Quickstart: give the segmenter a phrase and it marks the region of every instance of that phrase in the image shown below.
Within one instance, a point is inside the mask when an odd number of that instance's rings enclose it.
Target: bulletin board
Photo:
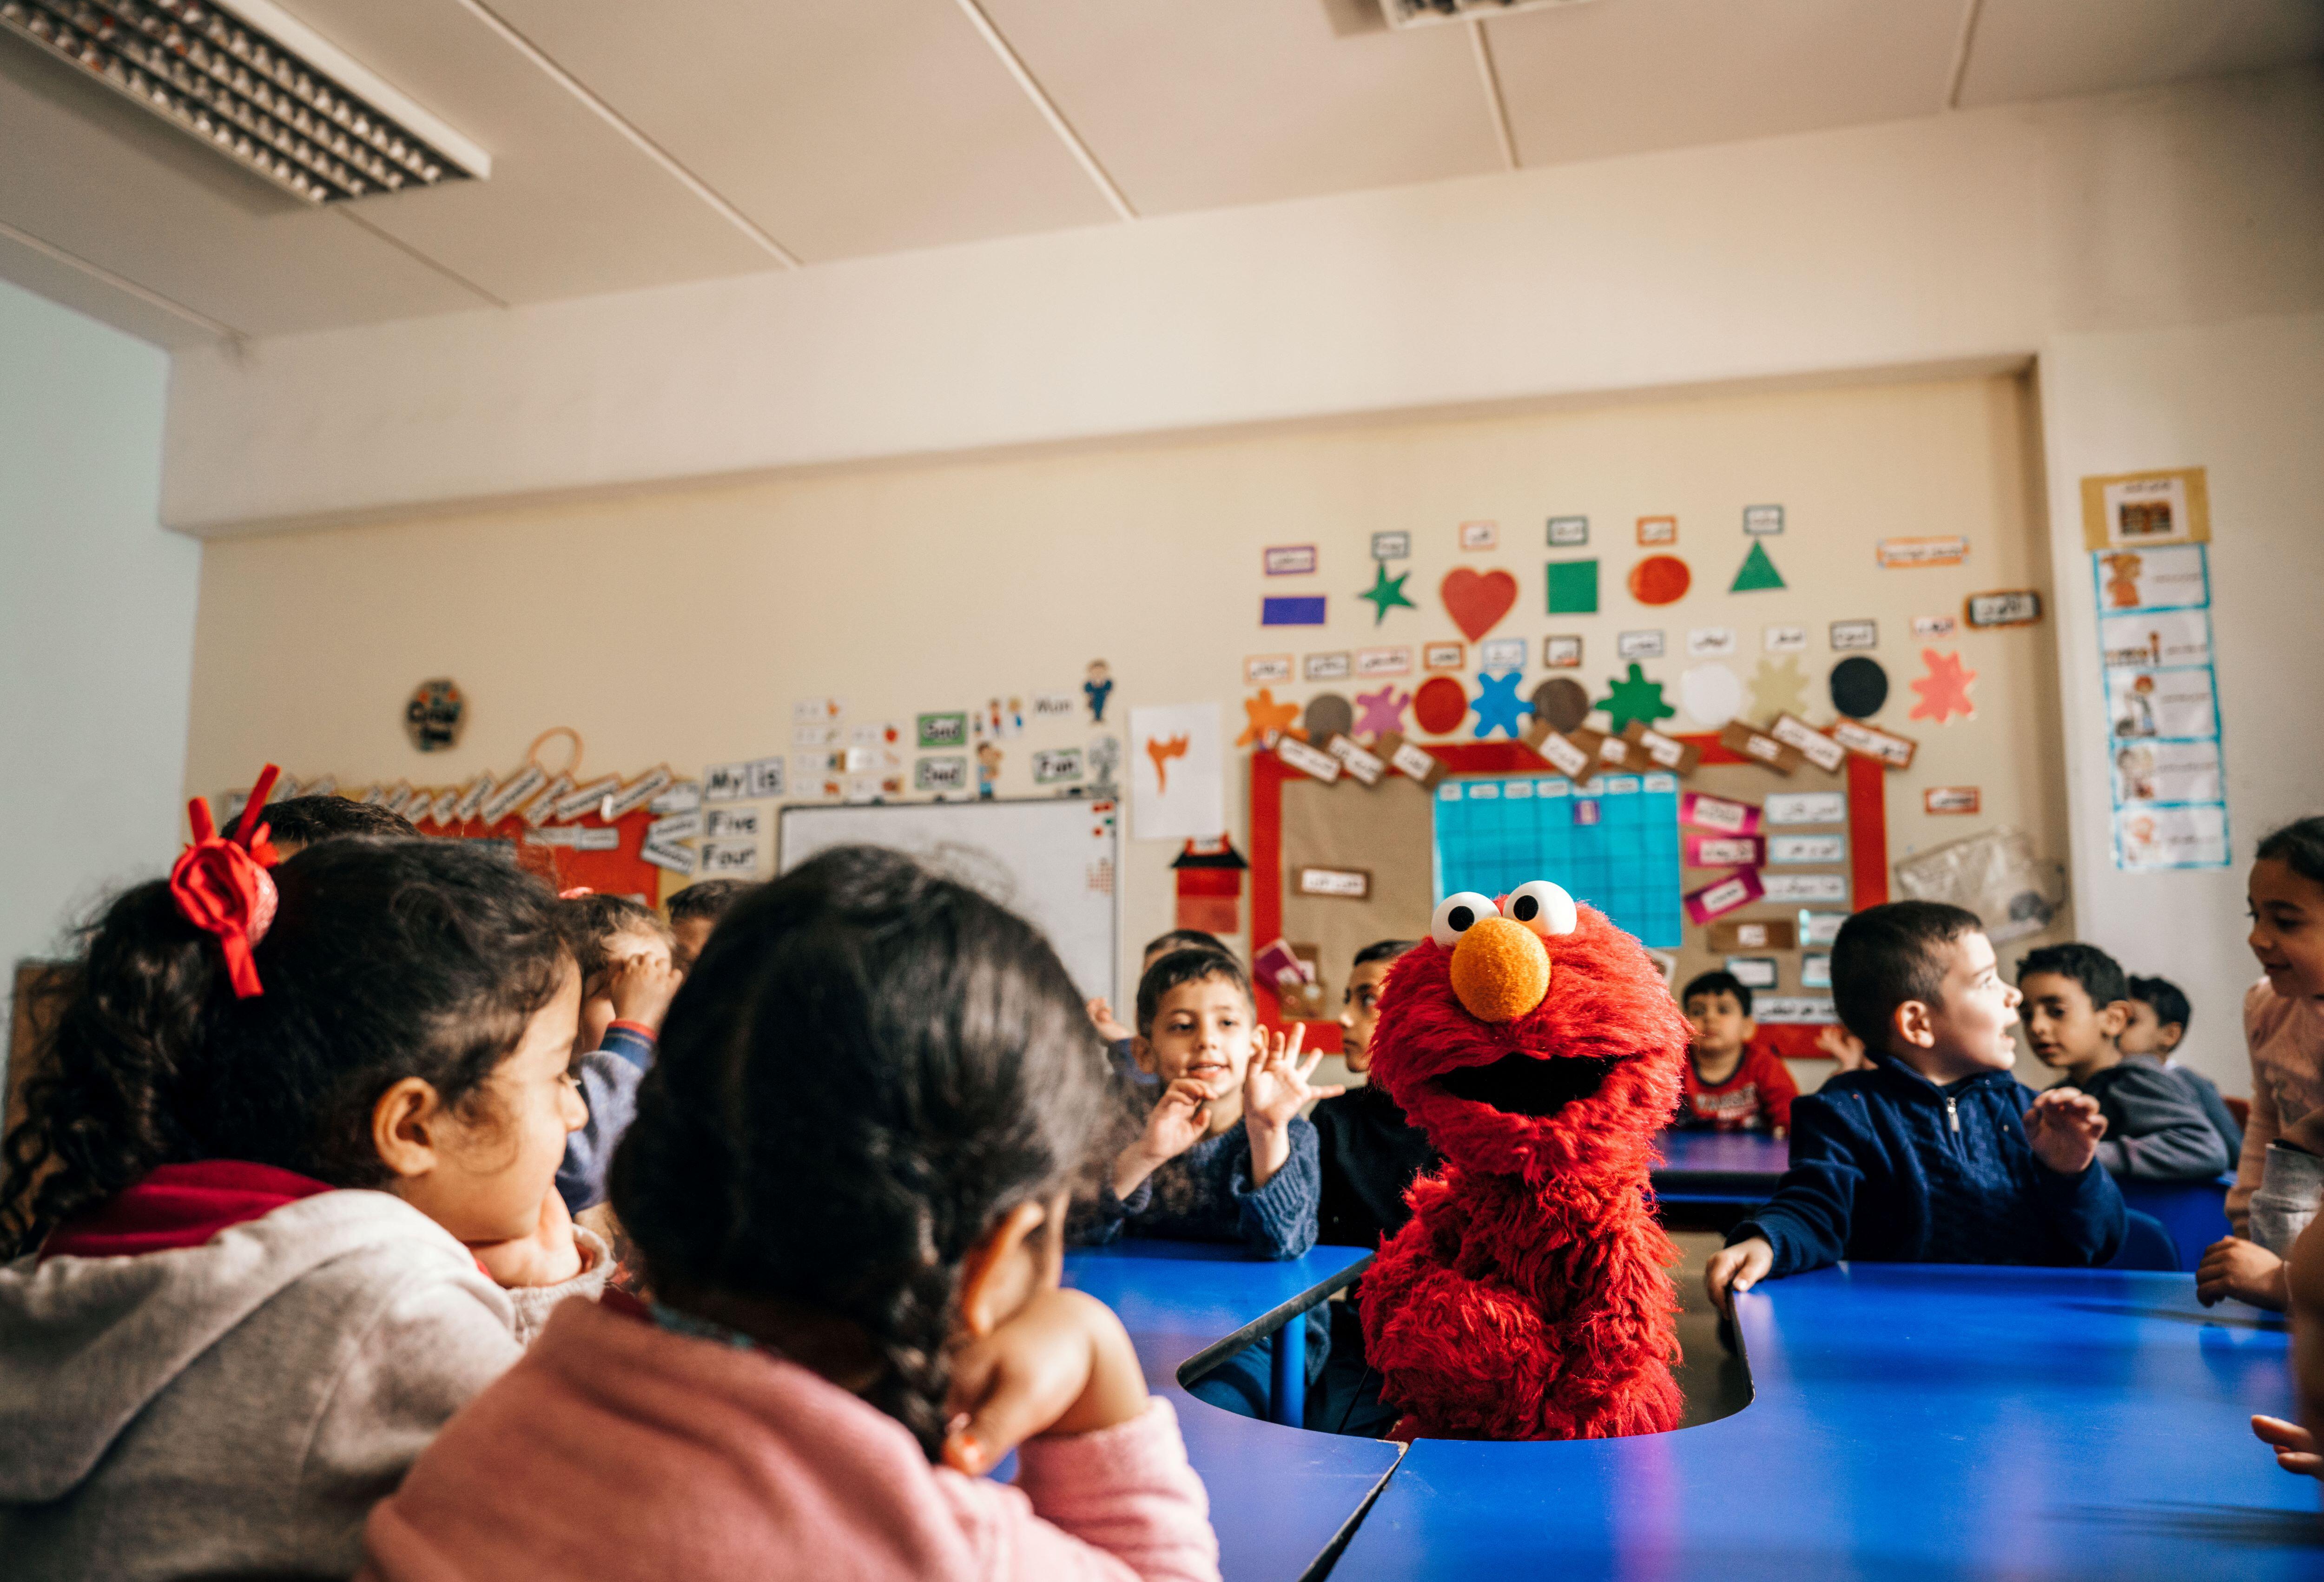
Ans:
[[[1084,998],[1104,997],[1119,1004],[1115,974],[1119,932],[1117,805],[1110,799],[1027,798],[938,803],[785,806],[778,818],[777,872],[785,872],[834,846],[860,843],[900,850],[924,859],[1027,918],[1045,933]]]

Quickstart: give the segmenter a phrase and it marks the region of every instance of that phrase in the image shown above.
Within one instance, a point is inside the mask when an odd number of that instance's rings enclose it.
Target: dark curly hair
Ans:
[[[281,799],[269,804],[263,814],[275,844],[288,855],[326,840],[358,835],[415,838],[420,833],[410,821],[381,805],[358,802],[333,794]]]
[[[611,948],[624,936],[644,936],[671,943],[671,929],[653,911],[639,902],[622,896],[593,893],[559,900],[557,912],[558,925],[579,969],[586,993],[601,988],[603,976],[615,964]]]
[[[611,1202],[657,1291],[691,1290],[798,1305],[848,1321],[875,1347],[883,1370],[864,1397],[910,1430],[933,1461],[943,1441],[958,1283],[965,1257],[1014,1206],[1068,1186],[1084,1170],[1112,1108],[1108,1067],[1076,989],[1041,934],[1000,905],[896,851],[841,846],[755,889],[721,920],[670,1008],[635,1118],[611,1165]]]
[[[102,1204],[161,1164],[221,1158],[268,1164],[341,1187],[377,1187],[389,1178],[371,1140],[371,1111],[380,1093],[406,1076],[424,1078],[452,1105],[468,1104],[571,970],[549,890],[489,848],[466,842],[346,837],[313,845],[274,869],[280,909],[254,954],[264,993],[244,1000],[234,995],[216,938],[188,923],[160,880],[122,891],[83,932],[82,953],[54,982],[54,1001],[33,1017],[46,1034],[39,1073],[26,1086],[26,1117],[0,1145],[0,1260],[33,1251],[58,1224]]]

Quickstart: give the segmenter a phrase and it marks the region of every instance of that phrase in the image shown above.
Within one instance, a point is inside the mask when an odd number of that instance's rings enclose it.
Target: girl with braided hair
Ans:
[[[134,886],[105,907],[43,1025],[42,1072],[27,1086],[27,1118],[7,1136],[1,1209],[0,1352],[0,1566],[14,1582],[53,1577],[351,1574],[359,1561],[362,1522],[446,1419],[514,1360],[551,1303],[602,1287],[611,1259],[567,1219],[551,1180],[581,1106],[567,1076],[580,993],[547,889],[481,846],[423,840],[332,839],[269,870],[273,852],[254,816],[222,838],[198,805],[195,842],[169,879]]]
[[[559,1309],[531,1353],[456,1418],[369,1522],[367,1575],[394,1582],[518,1575],[614,1582],[682,1575],[696,1582],[779,1576],[1216,1581],[1216,1544],[1168,1403],[1148,1397],[1129,1337],[1109,1309],[1059,1284],[1066,1197],[1099,1157],[1114,1108],[1109,1066],[1070,978],[1036,929],[994,903],[897,853],[860,847],[832,850],[750,894],[722,918],[665,1017],[659,1053],[611,1167],[611,1203],[645,1271],[646,1301],[619,1291]],[[1014,1488],[981,1477],[1013,1448],[1020,1464]]]

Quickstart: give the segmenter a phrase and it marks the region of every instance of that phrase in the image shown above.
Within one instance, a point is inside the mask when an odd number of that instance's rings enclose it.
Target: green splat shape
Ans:
[[[1546,563],[1547,612],[1553,614],[1595,613],[1598,610],[1598,561],[1594,558]]]
[[[1762,541],[1755,539],[1730,587],[1730,592],[1756,591],[1784,588],[1786,584],[1768,556]]]
[[[1609,696],[1596,701],[1594,706],[1604,711],[1609,717],[1614,733],[1620,733],[1633,719],[1651,728],[1656,721],[1674,716],[1676,709],[1663,701],[1663,685],[1645,678],[1640,663],[1631,662],[1626,678],[1609,678]]]

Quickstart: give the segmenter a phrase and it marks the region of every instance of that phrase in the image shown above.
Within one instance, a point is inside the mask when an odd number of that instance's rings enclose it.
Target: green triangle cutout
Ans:
[[[1785,588],[1786,584],[1768,556],[1762,542],[1755,539],[1730,587],[1730,593]]]

